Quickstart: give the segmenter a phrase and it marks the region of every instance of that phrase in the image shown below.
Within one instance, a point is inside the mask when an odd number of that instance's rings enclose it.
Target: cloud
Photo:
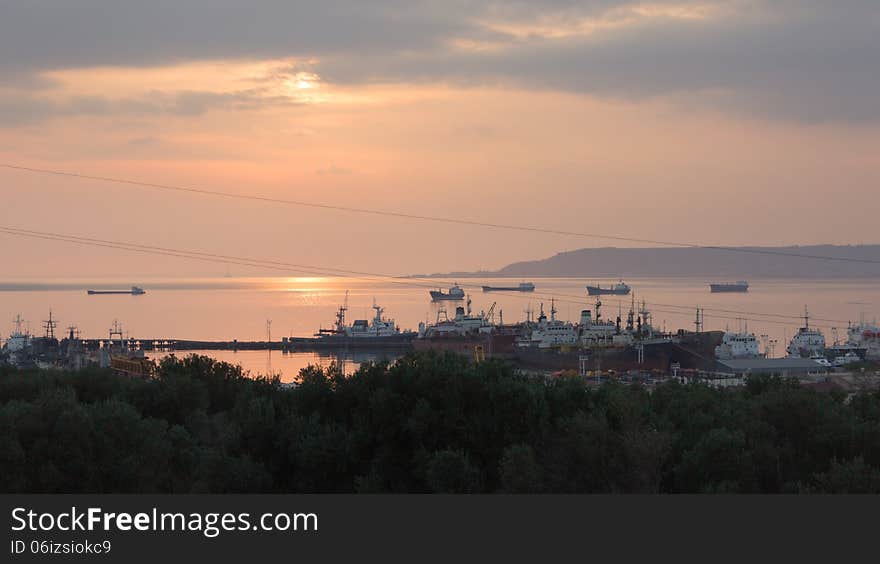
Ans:
[[[114,98],[106,96],[77,96],[65,97],[35,96],[19,91],[11,93],[0,92],[0,126],[20,126],[39,122],[52,118],[78,116],[98,116],[121,115],[133,116],[166,115],[185,117],[198,116],[212,110],[256,110],[270,107],[295,106],[302,103],[293,97],[277,95],[262,89],[250,89],[232,92],[186,91],[175,92],[153,91],[138,97]]]
[[[654,1],[574,0],[407,1],[399,0],[302,2],[275,0],[192,0],[187,2],[119,0],[71,0],[62,3],[6,2],[0,10],[0,52],[15,54],[0,60],[0,73],[23,88],[38,89],[41,73],[59,68],[86,68],[99,65],[153,66],[193,60],[295,58],[312,62],[282,72],[311,72],[335,83],[447,81],[459,84],[502,84],[514,88],[550,89],[625,100],[665,97],[686,106],[803,122],[880,120],[880,73],[876,72],[876,55],[880,50],[880,8],[875,0],[658,0]],[[209,107],[248,108],[260,99],[213,93],[190,93],[163,104],[166,112],[195,115]],[[46,111],[43,101],[21,109],[23,116]],[[0,108],[0,119],[12,120],[9,109]]]
[[[316,174],[321,175],[347,175],[353,172],[351,169],[337,166],[338,165],[331,165],[331,166],[324,168],[316,170]]]

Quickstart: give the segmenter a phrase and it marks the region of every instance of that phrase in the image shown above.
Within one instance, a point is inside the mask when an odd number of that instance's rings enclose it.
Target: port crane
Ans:
[[[498,302],[493,302],[491,306],[485,316],[486,319],[492,324],[494,324],[495,319],[494,321],[495,310],[497,303]]]

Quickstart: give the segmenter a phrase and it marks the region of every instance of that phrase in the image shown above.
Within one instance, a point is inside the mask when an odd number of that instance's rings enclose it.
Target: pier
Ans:
[[[396,350],[405,351],[412,348],[411,343],[406,342],[372,343],[373,339],[351,340],[343,342],[333,341],[329,342],[322,339],[298,338],[285,338],[280,341],[244,341],[234,340],[218,341],[175,339],[171,338],[143,339],[125,339],[123,342],[133,349],[151,352],[156,351],[162,352],[208,350],[234,351],[239,350],[278,350],[288,352],[302,351],[355,349],[362,350]],[[81,339],[83,349],[92,351],[98,350],[110,343],[110,339]],[[111,342],[118,344],[120,340],[115,340]]]

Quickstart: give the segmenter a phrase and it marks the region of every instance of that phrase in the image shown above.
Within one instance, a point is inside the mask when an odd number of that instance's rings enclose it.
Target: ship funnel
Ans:
[[[590,310],[581,310],[580,324],[581,326],[587,328],[591,326],[592,322],[592,315]]]

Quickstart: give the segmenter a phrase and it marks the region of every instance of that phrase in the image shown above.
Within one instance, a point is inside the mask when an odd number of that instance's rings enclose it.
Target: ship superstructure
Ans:
[[[760,358],[762,356],[758,340],[753,333],[745,332],[725,332],[722,339],[722,343],[715,348],[715,355],[719,360],[748,359]]]
[[[490,333],[494,326],[491,319],[494,315],[495,303],[491,306],[488,313],[482,311],[475,315],[471,310],[471,297],[467,297],[466,306],[457,306],[454,317],[450,318],[444,308],[438,310],[435,324],[429,325],[421,323],[419,327],[419,336],[423,338],[450,336],[465,336]]]
[[[4,346],[5,351],[9,354],[15,353],[23,350],[29,347],[32,337],[27,329],[24,329],[25,323],[20,314],[13,321],[14,328]]]
[[[579,341],[578,329],[576,325],[556,319],[557,311],[555,307],[555,301],[551,299],[550,318],[544,313],[543,302],[540,306],[540,311],[536,326],[532,330],[528,340],[520,342],[521,346],[534,346],[542,349],[556,347],[577,345]]]
[[[826,341],[822,332],[815,328],[809,327],[809,314],[805,305],[804,316],[804,326],[801,327],[791,340],[786,350],[789,357],[805,357],[807,358],[820,357],[824,358],[824,354],[826,346]]]
[[[401,330],[393,319],[386,318],[384,314],[385,310],[374,302],[372,307],[376,313],[371,320],[357,319],[349,325],[346,320],[346,316],[348,309],[348,292],[346,292],[345,299],[342,305],[338,308],[333,328],[327,329],[319,329],[312,338],[294,337],[282,337],[282,350],[328,348],[400,348],[408,346],[417,335],[414,331]]]
[[[876,321],[872,323],[867,323],[862,315],[858,324],[850,324],[847,330],[847,344],[860,349],[863,349],[865,358],[872,360],[880,360],[880,328]]]
[[[346,302],[337,311],[334,329],[321,329],[314,336],[319,337],[326,337],[331,338],[336,337],[359,338],[366,339],[399,336],[402,332],[393,319],[389,319],[384,316],[384,308],[373,303],[375,314],[371,320],[361,319],[355,320],[351,325],[347,325],[345,319],[346,315],[348,298],[346,294]]]
[[[580,341],[583,347],[596,347],[613,346],[614,342],[614,337],[620,333],[620,325],[612,320],[607,320],[602,319],[601,310],[602,304],[601,300],[597,298],[595,305],[595,318],[589,309],[582,310],[579,327],[580,331]]]

